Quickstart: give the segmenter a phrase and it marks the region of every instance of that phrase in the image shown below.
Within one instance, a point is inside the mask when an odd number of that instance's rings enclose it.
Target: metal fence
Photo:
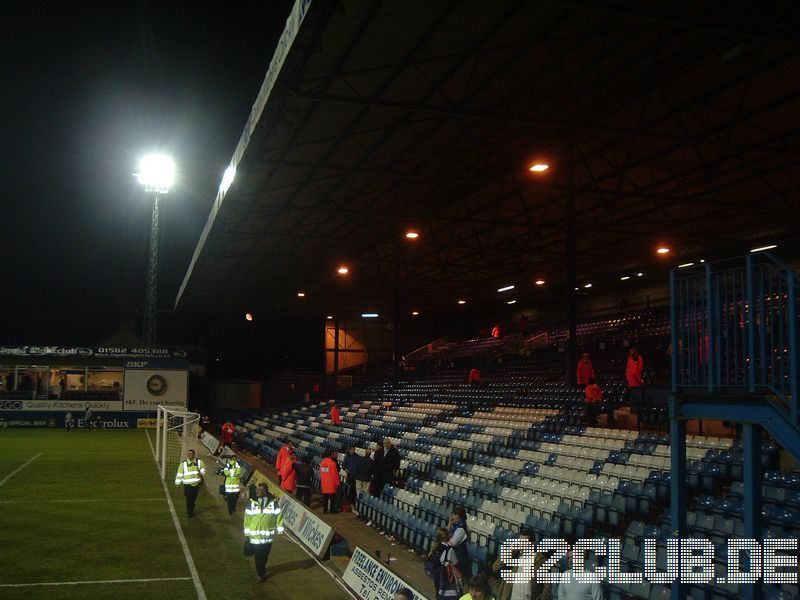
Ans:
[[[793,422],[797,423],[798,385],[798,275],[770,254],[761,253],[733,259],[673,270],[670,275],[672,335],[672,386],[674,392],[693,388],[716,394],[733,390],[774,395],[790,404]]]

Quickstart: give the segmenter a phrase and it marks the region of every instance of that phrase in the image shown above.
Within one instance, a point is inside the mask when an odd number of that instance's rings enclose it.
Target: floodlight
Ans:
[[[170,188],[174,182],[175,176],[175,165],[173,160],[168,156],[161,154],[152,154],[142,158],[139,164],[139,171],[136,175],[139,183],[144,186],[146,191],[162,194],[168,193]]]
[[[225,170],[220,186],[220,190],[223,194],[227,192],[235,177],[236,173],[236,166],[230,166]]]

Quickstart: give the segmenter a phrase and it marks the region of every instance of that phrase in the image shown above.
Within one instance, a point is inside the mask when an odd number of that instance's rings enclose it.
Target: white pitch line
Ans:
[[[161,482],[164,493],[168,503],[173,522],[179,537],[180,543],[196,589],[198,600],[206,600],[206,596],[193,560],[179,522],[169,491],[161,475],[156,458],[155,450],[150,439],[149,432],[145,429],[145,433],[153,455],[154,462],[158,472],[159,481]]]
[[[17,473],[23,469],[43,454],[41,452],[30,459],[21,466],[1,480],[0,481],[0,487],[4,485],[7,481]]]
[[[60,586],[79,585],[102,584],[137,583],[159,582],[168,581],[181,581],[190,580],[190,577],[168,577],[166,578],[132,579],[106,580],[88,581],[47,582],[14,584],[0,584],[0,588],[13,588],[39,586]]]
[[[162,498],[114,498],[112,499],[75,499],[35,500],[35,504],[48,503],[86,503],[109,502],[132,502],[155,501],[162,501]],[[22,503],[31,504],[32,500],[7,500],[5,501],[0,501],[0,504],[13,504]]]

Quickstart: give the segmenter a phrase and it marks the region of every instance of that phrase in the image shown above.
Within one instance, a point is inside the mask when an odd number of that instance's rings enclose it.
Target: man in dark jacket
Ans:
[[[380,496],[384,484],[392,482],[394,472],[400,465],[400,457],[399,453],[392,443],[390,439],[386,438],[383,443],[383,448],[376,453],[375,464],[375,470],[372,481],[372,496]]]
[[[313,480],[313,472],[307,456],[303,456],[300,460],[296,461],[293,466],[296,472],[296,487],[295,496],[304,504],[310,507],[311,501],[311,492]]]
[[[368,494],[369,490],[369,483],[372,477],[374,466],[374,462],[371,456],[371,450],[367,449],[364,456],[360,458],[359,464],[356,471],[356,481],[357,493],[361,493],[363,491]]]
[[[343,461],[343,467],[346,473],[346,495],[348,503],[354,508],[356,497],[356,484],[357,472],[362,458],[356,452],[356,447],[351,445]]]

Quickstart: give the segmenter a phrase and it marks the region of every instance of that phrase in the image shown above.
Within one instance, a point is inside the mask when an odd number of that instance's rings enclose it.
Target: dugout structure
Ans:
[[[200,414],[186,411],[184,407],[167,406],[159,405],[157,412],[156,458],[162,480],[166,477],[166,472],[175,472],[183,457],[190,448],[196,450],[199,443],[198,437]]]

